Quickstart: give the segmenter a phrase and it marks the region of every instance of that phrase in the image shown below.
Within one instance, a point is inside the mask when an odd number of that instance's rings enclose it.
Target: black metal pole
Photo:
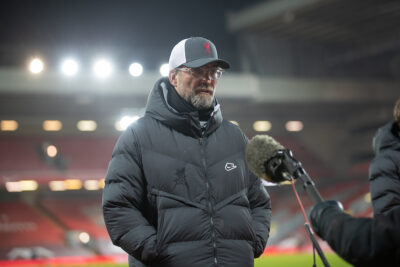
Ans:
[[[319,244],[316,239],[313,233],[309,224],[307,223],[304,224],[304,225],[309,236],[313,244],[313,245],[317,251],[317,252],[321,259],[325,267],[330,267],[330,266],[323,252],[323,251],[319,245]]]

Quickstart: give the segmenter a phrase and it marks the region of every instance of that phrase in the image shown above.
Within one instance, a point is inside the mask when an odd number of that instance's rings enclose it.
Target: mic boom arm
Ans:
[[[264,163],[265,167],[266,173],[272,181],[278,181],[276,182],[287,181],[292,181],[296,179],[300,179],[303,183],[304,188],[309,196],[315,204],[322,202],[323,200],[316,188],[314,183],[309,176],[302,166],[300,162],[293,158],[292,150],[284,149],[277,151],[276,155],[266,162]],[[307,232],[312,242],[314,249],[316,249],[325,267],[330,267],[328,262],[311,229],[306,217],[305,212],[304,215],[306,221],[305,226]],[[296,192],[293,182],[292,184],[294,192]],[[313,266],[315,266],[315,257]],[[301,202],[299,202],[299,203],[302,208]]]
[[[303,186],[305,190],[314,203],[317,204],[323,201],[322,197],[317,190],[314,183],[309,176],[302,166],[301,163],[294,158],[291,150],[287,149],[277,150],[277,154],[265,163],[265,167],[267,175],[275,182],[288,181],[295,179],[299,179],[303,182]]]

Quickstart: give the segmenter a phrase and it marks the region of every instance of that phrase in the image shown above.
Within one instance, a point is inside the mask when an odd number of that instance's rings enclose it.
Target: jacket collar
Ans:
[[[380,128],[378,130],[376,134],[373,139],[373,148],[375,155],[378,155],[381,151],[386,149],[389,148],[395,150],[400,150],[400,143],[399,128],[396,122],[393,121],[388,123]]]
[[[149,95],[146,107],[146,115],[150,116],[177,131],[196,138],[209,135],[219,127],[223,120],[220,106],[217,100],[214,109],[208,122],[205,131],[201,128],[198,111],[179,112],[168,103],[168,96],[169,90],[175,90],[168,80],[168,76],[158,80]]]

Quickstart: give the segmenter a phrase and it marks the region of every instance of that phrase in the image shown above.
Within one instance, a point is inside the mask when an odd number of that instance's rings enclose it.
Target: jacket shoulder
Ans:
[[[248,138],[245,134],[241,129],[240,127],[233,123],[229,121],[224,119],[221,125],[224,129],[230,132],[232,136],[234,136],[244,142],[244,144],[247,144],[248,142]]]

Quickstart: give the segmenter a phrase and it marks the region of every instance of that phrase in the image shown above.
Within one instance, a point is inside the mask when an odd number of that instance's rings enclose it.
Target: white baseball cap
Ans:
[[[202,37],[191,37],[181,41],[175,45],[171,52],[169,60],[169,70],[172,70],[182,65],[191,68],[197,68],[212,62],[217,62],[219,67],[226,69],[230,68],[230,64],[226,61],[218,58],[217,50],[214,44],[209,40]]]

